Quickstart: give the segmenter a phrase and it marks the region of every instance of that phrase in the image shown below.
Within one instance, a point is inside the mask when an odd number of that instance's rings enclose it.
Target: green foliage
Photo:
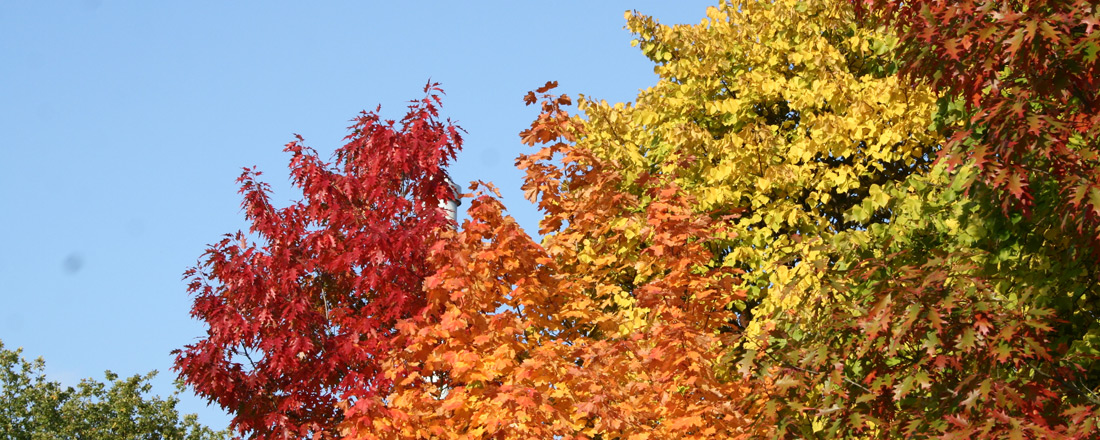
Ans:
[[[44,361],[40,358],[28,363],[21,355],[21,349],[7,351],[0,341],[0,438],[21,440],[72,439],[179,439],[193,440],[224,439],[229,436],[225,431],[217,432],[199,424],[195,414],[181,416],[176,409],[179,394],[183,389],[181,384],[173,395],[165,399],[145,396],[151,389],[150,381],[157,372],[123,378],[109,371],[105,372],[106,383],[89,378],[82,380],[75,388],[62,386],[59,382],[48,380],[43,373]]]
[[[856,219],[876,209],[891,212],[890,221],[838,234],[828,246],[840,258],[821,272],[830,282],[802,297],[795,314],[774,314],[767,317],[767,331],[759,339],[760,350],[750,354],[760,378],[775,381],[776,389],[763,391],[776,409],[780,433],[825,433],[829,437],[867,436],[883,438],[942,435],[954,438],[1088,438],[1096,434],[1095,408],[1100,402],[1094,364],[1096,315],[1088,300],[1098,293],[1094,268],[1078,258],[1083,247],[1071,244],[1051,217],[1005,217],[989,188],[975,181],[979,171],[971,165],[950,170],[941,162],[929,172],[883,188],[848,213]]]
[[[902,62],[899,71],[915,83],[925,84],[944,94],[944,103],[951,102],[957,124],[945,127],[945,149],[958,164],[972,158],[979,171],[979,179],[993,191],[1006,211],[1030,213],[1041,192],[1055,188],[1058,197],[1045,202],[1054,209],[1040,214],[1057,217],[1064,228],[1100,250],[1100,114],[1096,110],[1100,102],[1100,65],[1096,56],[1100,41],[1100,4],[1093,0],[1024,0],[1008,2],[996,0],[852,0],[865,20],[887,25],[900,42],[895,51]]]

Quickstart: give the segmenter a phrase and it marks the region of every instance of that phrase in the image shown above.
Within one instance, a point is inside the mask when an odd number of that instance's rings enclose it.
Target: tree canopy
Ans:
[[[228,438],[227,432],[216,432],[198,423],[195,414],[180,415],[177,410],[178,394],[184,390],[181,383],[176,393],[166,398],[146,396],[151,389],[150,381],[157,372],[123,378],[109,371],[105,373],[106,383],[90,378],[84,379],[75,387],[65,386],[58,382],[47,379],[44,373],[44,361],[40,358],[30,362],[23,358],[21,349],[7,350],[0,341],[0,437],[19,440],[80,439],[165,439],[208,440]]]
[[[441,229],[451,221],[438,205],[456,197],[444,169],[461,145],[460,128],[438,118],[441,91],[435,83],[426,85],[424,98],[410,102],[406,116],[399,121],[382,119],[376,112],[363,112],[351,125],[346,145],[336,151],[334,164],[325,162],[299,138],[287,144],[292,178],[305,198],[283,209],[271,205],[268,185],[259,180],[260,171],[246,168],[240,178],[242,206],[251,225],[248,233],[229,234],[209,248],[200,264],[186,273],[195,302],[191,313],[209,326],[206,337],[176,352],[179,375],[198,392],[234,413],[233,424],[239,432],[274,438],[332,437],[343,416],[340,401],[385,395],[391,382],[381,368],[387,357],[403,348],[395,344],[396,322],[421,316],[425,306],[421,283],[433,270],[425,258]]]
[[[195,315],[211,324],[208,339],[183,351],[178,364],[186,381],[233,412],[239,432],[259,438],[778,438],[1094,438],[1100,434],[1100,298],[1096,100],[1098,6],[1082,1],[1053,2],[777,0],[720,4],[707,10],[700,24],[668,26],[635,11],[625,15],[636,46],[654,63],[658,81],[627,104],[558,93],[553,81],[523,97],[539,114],[519,139],[535,150],[518,158],[526,196],[542,213],[537,240],[511,218],[491,183],[472,182],[466,222],[444,222],[438,204],[452,195],[443,185],[443,168],[460,145],[457,128],[439,121],[435,89],[399,123],[382,123],[374,112],[357,122],[333,169],[293,142],[291,170],[306,199],[281,211],[272,209],[250,170],[242,179],[247,212],[260,245],[239,233],[214,246],[194,274]]]

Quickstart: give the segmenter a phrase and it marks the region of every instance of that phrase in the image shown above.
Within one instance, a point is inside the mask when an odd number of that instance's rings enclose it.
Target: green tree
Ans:
[[[23,440],[54,439],[183,439],[192,440],[223,439],[229,437],[225,431],[215,431],[198,423],[196,414],[188,414],[181,417],[176,408],[183,385],[177,385],[177,391],[167,398],[156,396],[146,397],[152,386],[150,382],[157,371],[120,379],[118,375],[109,371],[105,372],[106,383],[90,378],[84,379],[75,387],[67,387],[55,381],[48,380],[44,374],[44,361],[40,358],[29,362],[21,356],[21,349],[7,350],[0,341],[0,438]]]

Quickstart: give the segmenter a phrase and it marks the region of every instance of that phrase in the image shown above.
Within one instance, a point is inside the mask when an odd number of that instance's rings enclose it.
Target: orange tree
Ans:
[[[399,324],[399,345],[406,348],[388,358],[387,376],[394,384],[391,395],[349,401],[343,432],[349,438],[690,438],[739,437],[752,427],[751,416],[732,404],[746,398],[745,381],[721,376],[717,368],[731,339],[720,330],[736,317],[726,304],[744,298],[738,270],[714,265],[705,244],[711,237],[725,235],[724,225],[693,211],[691,198],[669,179],[659,175],[641,176],[637,193],[623,190],[624,179],[615,164],[570,144],[576,123],[559,108],[571,99],[546,94],[541,117],[522,135],[528,144],[546,143],[538,152],[520,157],[517,164],[527,171],[525,188],[546,214],[540,227],[547,236],[540,245],[522,231],[485,184],[475,184],[468,220],[459,231],[446,233],[430,257],[440,269],[426,281],[427,313]],[[528,104],[539,98],[532,92]]]

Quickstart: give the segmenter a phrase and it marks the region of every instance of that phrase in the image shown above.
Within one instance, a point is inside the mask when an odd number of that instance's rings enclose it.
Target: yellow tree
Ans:
[[[578,105],[584,116],[576,118],[577,146],[619,166],[627,186],[646,175],[666,175],[696,199],[695,211],[716,217],[738,215],[728,223],[729,236],[707,243],[718,263],[745,271],[747,298],[732,305],[740,316],[732,326],[746,331],[754,315],[799,296],[798,292],[811,290],[818,284],[817,272],[800,262],[830,263],[830,258],[818,251],[838,232],[883,221],[890,214],[883,210],[857,222],[843,214],[877,192],[880,186],[928,168],[939,142],[931,127],[936,97],[929,90],[898,81],[890,51],[897,39],[882,30],[859,28],[849,2],[780,0],[772,2],[725,3],[707,10],[707,17],[697,25],[664,26],[647,16],[628,12],[627,22],[643,52],[657,64],[658,84],[641,92],[634,104],[611,104],[582,97]]]

